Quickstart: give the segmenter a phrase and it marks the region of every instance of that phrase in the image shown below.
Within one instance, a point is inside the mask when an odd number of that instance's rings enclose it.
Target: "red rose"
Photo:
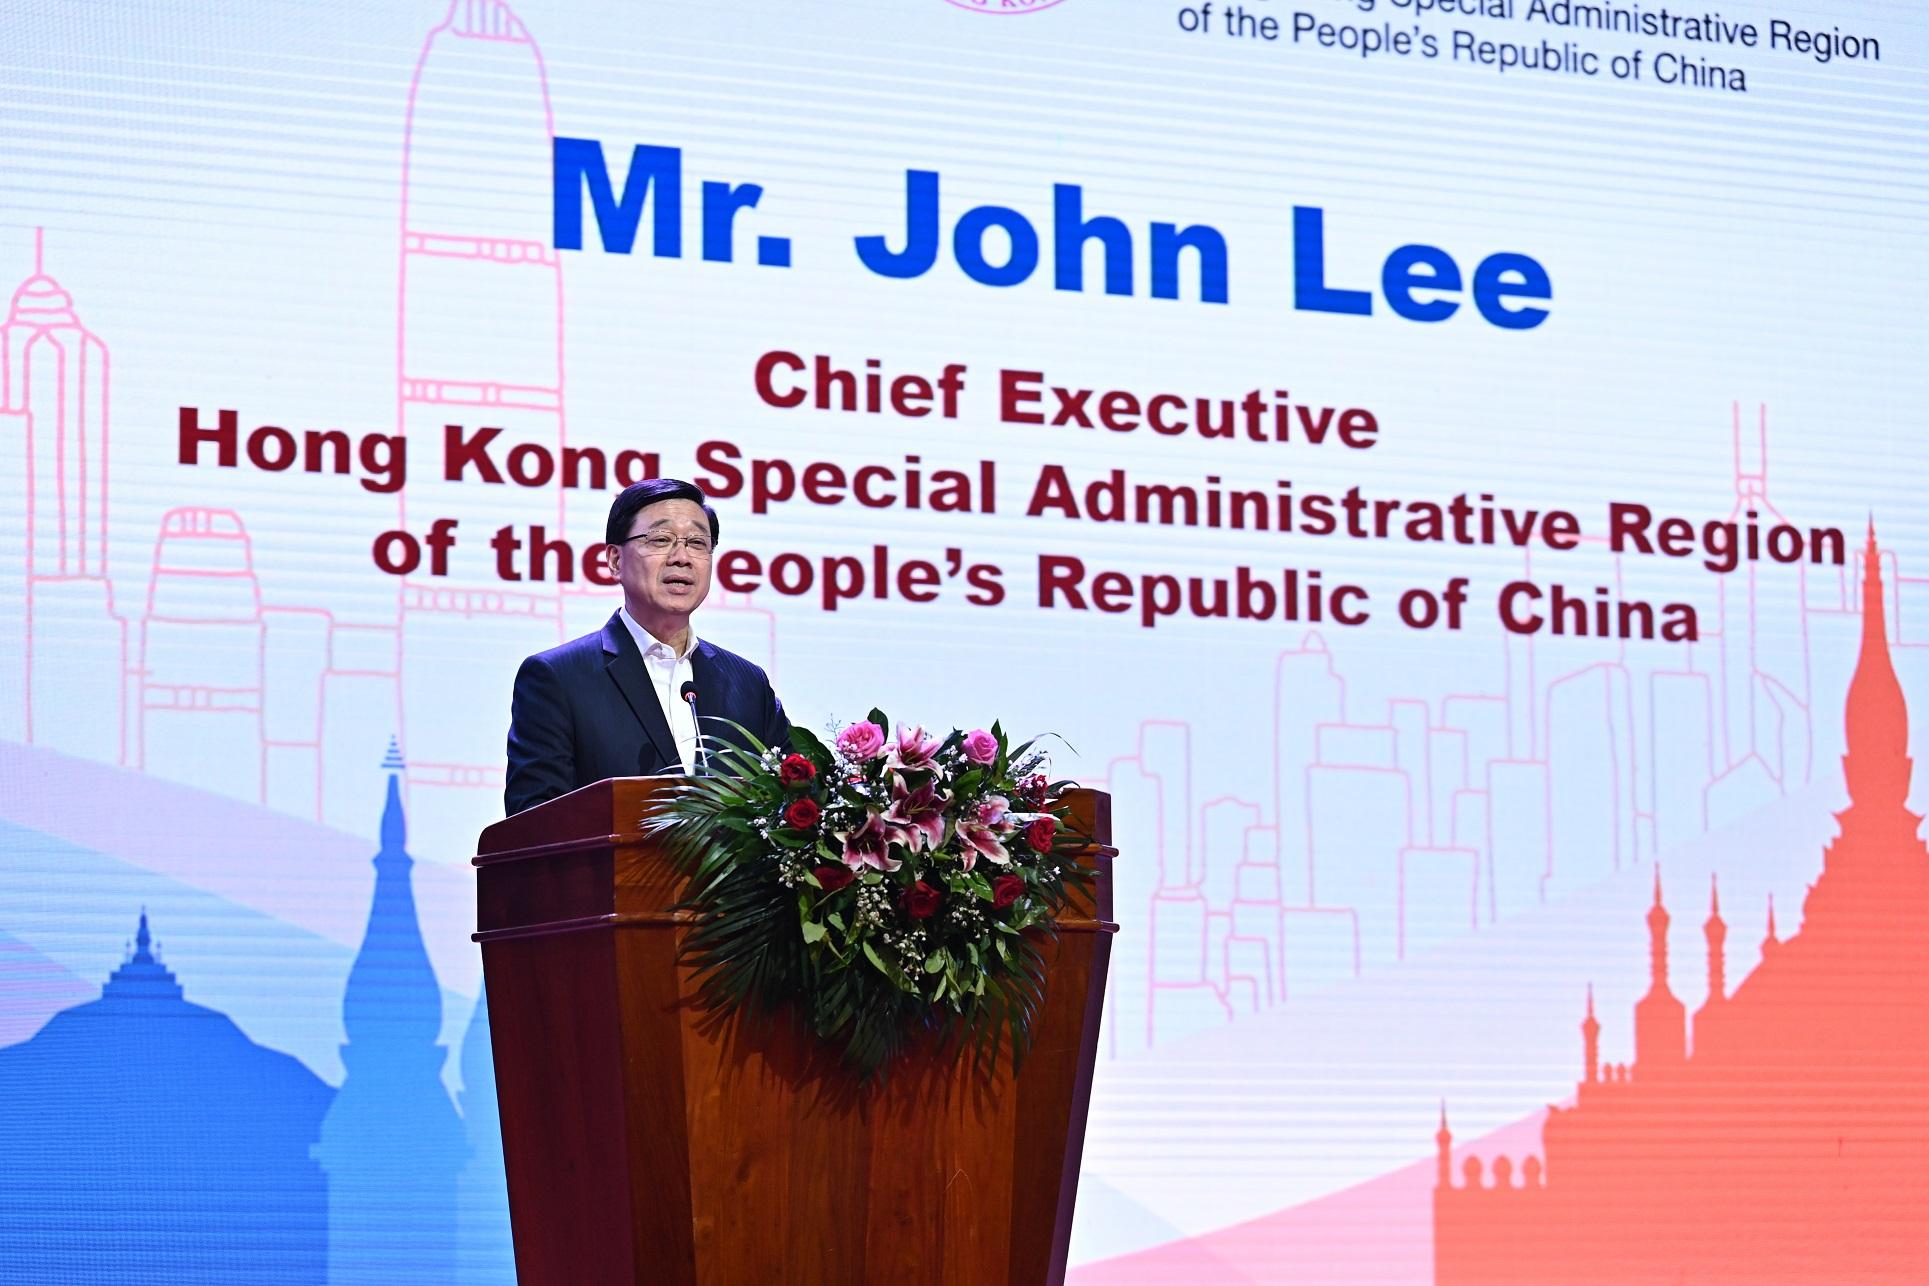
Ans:
[[[793,788],[807,784],[814,779],[816,772],[814,764],[806,757],[800,754],[792,753],[781,762],[778,774],[780,782],[787,787]]]
[[[1025,882],[1022,876],[1015,874],[1006,874],[997,877],[992,883],[994,908],[1005,908],[1017,900],[1025,892]]]
[[[813,874],[824,891],[832,892],[850,885],[855,879],[855,872],[845,865],[824,865],[813,868]]]
[[[1056,831],[1056,821],[1050,817],[1040,817],[1031,822],[1026,829],[1025,836],[1028,843],[1036,852],[1043,853],[1050,851],[1053,844]]]
[[[941,900],[940,892],[920,879],[900,894],[900,906],[911,918],[920,920],[928,918],[936,911]]]
[[[821,817],[821,808],[814,799],[807,796],[792,800],[783,810],[783,819],[786,825],[797,830],[808,830],[817,825]]]

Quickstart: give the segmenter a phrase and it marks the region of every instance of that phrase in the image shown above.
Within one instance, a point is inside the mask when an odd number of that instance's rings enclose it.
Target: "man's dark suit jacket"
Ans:
[[[600,630],[525,659],[517,675],[512,698],[512,725],[508,735],[505,810],[509,816],[604,778],[684,771],[676,743],[637,645],[618,614]],[[741,724],[768,746],[788,742],[789,724],[762,668],[713,643],[700,641],[690,657],[700,731],[743,746],[745,738],[723,720]]]

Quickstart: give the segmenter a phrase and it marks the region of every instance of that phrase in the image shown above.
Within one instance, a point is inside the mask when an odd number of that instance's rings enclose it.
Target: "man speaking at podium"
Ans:
[[[515,679],[507,754],[505,810],[509,816],[604,778],[697,770],[700,760],[698,718],[706,734],[745,745],[738,723],[768,745],[787,742],[789,724],[762,668],[694,635],[690,617],[709,592],[719,521],[700,489],[686,481],[650,478],[627,486],[613,499],[606,528],[609,568],[623,590],[623,603],[602,629],[525,659]]]

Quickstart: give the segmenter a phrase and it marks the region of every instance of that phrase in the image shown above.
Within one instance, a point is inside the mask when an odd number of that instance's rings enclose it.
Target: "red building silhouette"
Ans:
[[[1878,554],[1872,526],[1865,555],[1862,646],[1847,698],[1844,773],[1851,801],[1806,898],[1800,931],[1777,942],[1771,905],[1761,964],[1728,994],[1721,956],[1727,931],[1716,900],[1707,922],[1709,1000],[1692,1018],[1692,1052],[1685,1009],[1670,990],[1659,875],[1648,925],[1652,941],[1652,986],[1636,1007],[1634,1064],[1601,1067],[1591,994],[1584,1023],[1585,1071],[1573,1106],[1551,1108],[1543,1130],[1544,1159],[1465,1161],[1458,1185],[1452,1172],[1451,1137],[1443,1110],[1434,1201],[1435,1276],[1438,1283],[1929,1281],[1929,853],[1905,804],[1910,782],[1906,704],[1889,655]]]

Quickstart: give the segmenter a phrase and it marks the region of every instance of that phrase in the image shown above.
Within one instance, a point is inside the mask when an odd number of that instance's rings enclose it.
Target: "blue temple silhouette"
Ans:
[[[384,767],[389,772],[372,902],[363,942],[348,976],[343,1005],[345,1079],[324,1119],[313,1154],[328,1176],[328,1279],[332,1286],[390,1286],[402,1282],[452,1286],[455,1281],[456,1181],[470,1151],[459,1115],[441,1079],[447,1050],[437,1042],[442,1024],[441,992],[421,937],[410,877],[413,861],[406,851],[406,821],[400,795],[401,756],[392,741]]]
[[[326,1183],[307,1151],[336,1092],[295,1058],[253,1043],[225,1014],[191,1003],[157,952],[143,911],[132,952],[103,987],[100,998],[59,1012],[26,1042],[0,1050],[0,1282],[96,1282],[319,1283],[325,1280]]]
[[[458,1181],[458,1280],[462,1286],[516,1286],[500,1119],[493,1064],[486,995],[480,993],[462,1043],[460,1063],[463,1087],[460,1103],[470,1151],[469,1161]]]
[[[298,1059],[252,1041],[226,1014],[193,1003],[162,956],[144,908],[130,951],[94,1000],[60,1011],[25,1042],[0,1049],[0,1282],[348,1286],[352,1283],[446,1283],[463,1286],[514,1282],[486,1010],[479,1002],[463,1037],[461,1113],[443,1083],[442,994],[421,936],[410,875],[399,749],[392,740],[368,925],[342,997],[344,1083],[333,1089]],[[173,959],[191,974],[191,950]]]

